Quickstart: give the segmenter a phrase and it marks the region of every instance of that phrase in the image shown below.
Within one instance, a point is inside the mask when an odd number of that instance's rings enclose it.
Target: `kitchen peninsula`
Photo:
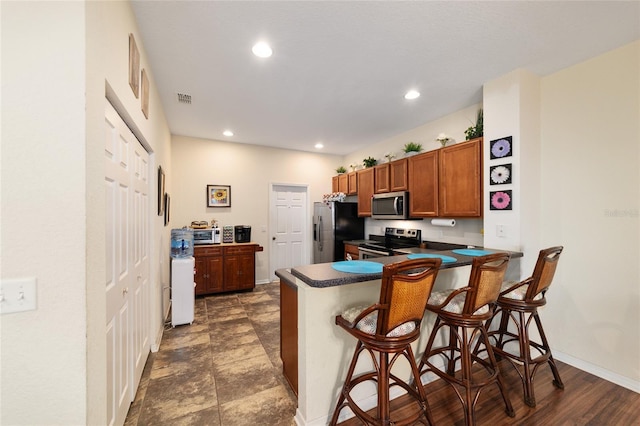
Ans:
[[[298,396],[296,420],[299,425],[327,425],[333,410],[356,342],[335,325],[335,317],[350,307],[363,305],[368,306],[376,302],[379,298],[382,273],[350,273],[337,271],[332,263],[298,266],[289,270],[279,270],[275,272],[281,282],[281,352],[284,374]],[[459,254],[452,251],[439,251],[420,249],[417,253],[444,255],[456,259],[442,264],[433,291],[464,287],[468,283],[473,257]],[[412,347],[417,356],[421,356],[435,318],[428,314],[423,322],[421,335]],[[354,397],[363,408],[368,409],[377,405],[374,387],[353,392]],[[506,279],[519,279],[521,252],[509,252],[511,257]],[[408,255],[402,255],[369,259],[367,263],[373,262],[385,264],[406,260]],[[409,376],[408,366],[400,365],[396,373],[405,379]],[[363,362],[358,364],[356,372],[371,369]],[[505,251],[501,250],[486,249],[491,252]],[[348,410],[343,410],[343,415],[348,415]]]

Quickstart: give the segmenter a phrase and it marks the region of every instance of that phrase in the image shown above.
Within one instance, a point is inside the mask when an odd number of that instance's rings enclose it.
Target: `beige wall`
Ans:
[[[106,84],[110,86],[111,96],[134,130],[152,152],[152,161],[170,169],[170,136],[140,38],[136,36],[141,55],[141,65],[150,72],[150,120],[145,120],[140,111],[140,100],[135,98],[128,84],[128,33],[138,31],[128,2],[1,2],[2,56],[1,246],[1,278],[37,277],[37,310],[0,316],[1,376],[0,423],[61,425],[106,424],[105,266],[104,159],[104,115]],[[151,338],[155,343],[162,328],[159,287],[168,280],[168,266],[159,263],[168,253],[168,229],[164,228],[160,218],[153,219],[151,249],[151,280],[154,290]],[[155,181],[150,192],[155,195]]]
[[[322,195],[331,191],[331,178],[342,159],[336,156],[270,148],[258,146],[178,136],[172,136],[172,173],[173,189],[171,193],[171,229],[187,226],[194,220],[209,221],[216,219],[220,225],[252,225],[252,240],[264,247],[264,251],[256,254],[256,281],[267,282],[273,274],[269,269],[269,259],[272,236],[267,232],[269,228],[269,184],[293,184],[308,185],[309,213],[313,202],[322,200]],[[208,184],[231,185],[231,208],[206,208],[206,188]]]
[[[87,415],[86,308],[85,150],[85,117],[84,104],[85,72],[84,3],[45,3],[2,2],[2,61],[1,242],[2,252],[0,272],[2,279],[32,277],[37,278],[37,310],[0,316],[1,391],[0,424],[84,424]]]
[[[640,248],[640,41],[639,41],[541,79],[542,129],[541,243],[565,245],[558,278],[549,293],[549,304],[543,315],[553,347],[579,362],[585,362],[619,375],[640,391],[640,277],[639,269]]]

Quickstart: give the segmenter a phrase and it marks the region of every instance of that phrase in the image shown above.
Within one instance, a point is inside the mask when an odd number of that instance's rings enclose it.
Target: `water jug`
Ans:
[[[170,256],[174,258],[182,258],[189,257],[193,256],[193,231],[189,229],[171,229],[171,251]]]

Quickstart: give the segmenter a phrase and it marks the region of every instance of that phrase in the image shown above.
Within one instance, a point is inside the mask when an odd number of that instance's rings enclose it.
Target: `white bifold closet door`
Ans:
[[[106,102],[105,119],[105,184],[106,206],[106,307],[105,336],[107,343],[107,416],[109,425],[122,425],[135,394],[150,348],[150,332],[149,233],[151,216],[149,190],[149,155],[109,102]]]

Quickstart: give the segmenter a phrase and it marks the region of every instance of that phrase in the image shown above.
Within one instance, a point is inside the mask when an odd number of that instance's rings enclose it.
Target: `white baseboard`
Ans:
[[[257,284],[255,285],[270,284],[271,282],[273,282],[268,279],[264,280],[259,280],[255,282]]]
[[[572,356],[552,349],[552,353],[554,358],[581,370],[618,385],[626,388],[637,393],[640,393],[640,381],[636,381],[598,366],[579,359]]]
[[[150,346],[150,348],[151,352],[156,353],[159,349],[163,334],[164,330],[164,324],[167,319],[169,316],[171,304],[171,300],[169,300],[168,308],[167,309],[162,319],[163,326],[159,329],[158,333],[154,342]]]

